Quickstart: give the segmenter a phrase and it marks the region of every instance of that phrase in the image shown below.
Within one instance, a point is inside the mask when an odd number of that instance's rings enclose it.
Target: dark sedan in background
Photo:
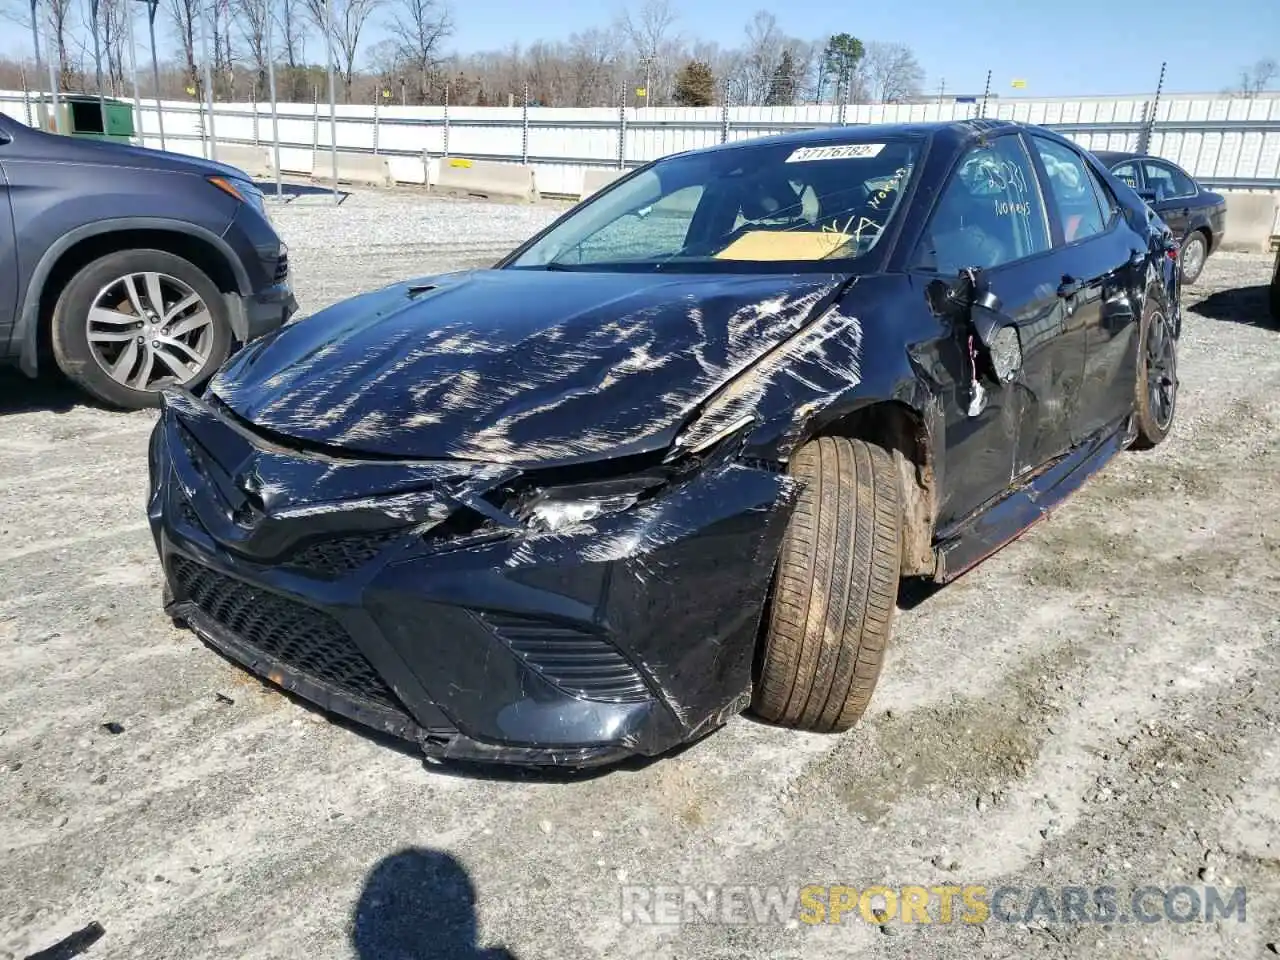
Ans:
[[[1182,246],[1181,261],[1184,282],[1195,283],[1208,256],[1219,247],[1224,233],[1226,211],[1225,198],[1220,194],[1207,190],[1179,166],[1161,158],[1125,152],[1095,151],[1095,155],[1118,178],[1140,193],[1179,239]]]

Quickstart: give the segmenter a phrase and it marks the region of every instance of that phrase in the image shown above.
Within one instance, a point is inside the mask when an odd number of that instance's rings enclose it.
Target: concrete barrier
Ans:
[[[337,168],[337,178],[339,182],[380,186],[389,186],[393,184],[387,157],[380,155],[344,151],[338,150],[336,154]],[[322,150],[315,158],[312,178],[318,180],[331,180],[333,176],[333,165],[328,152]]]
[[[628,171],[618,170],[587,169],[583,175],[583,185],[579,199],[584,200],[622,176]]]
[[[1225,235],[1222,244],[1222,249],[1246,252],[1270,252],[1270,236],[1280,232],[1280,197],[1274,193],[1223,191],[1227,204]]]
[[[533,167],[521,164],[474,160],[458,157],[446,157],[439,160],[437,174],[431,190],[450,195],[531,202],[540,198],[535,182]]]
[[[219,143],[215,144],[214,157],[216,161],[228,164],[242,170],[252,178],[259,178],[273,175],[274,171],[271,160],[271,148],[262,146],[256,147],[239,144]]]

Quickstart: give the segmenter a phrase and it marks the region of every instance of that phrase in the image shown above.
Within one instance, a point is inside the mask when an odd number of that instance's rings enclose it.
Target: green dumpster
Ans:
[[[49,129],[73,136],[92,138],[124,143],[135,143],[134,109],[131,103],[114,98],[104,97],[101,102],[97,96],[78,94],[63,94],[59,96],[57,125],[51,116],[48,121]]]

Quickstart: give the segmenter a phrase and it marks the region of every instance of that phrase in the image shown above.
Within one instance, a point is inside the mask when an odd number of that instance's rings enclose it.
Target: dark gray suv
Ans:
[[[238,346],[282,325],[297,308],[289,283],[287,249],[268,219],[261,193],[242,171],[227,165],[159,151],[43,133],[0,114],[0,362],[17,363],[30,377],[50,363],[102,402],[127,408],[156,405],[162,388],[173,383],[197,389]]]

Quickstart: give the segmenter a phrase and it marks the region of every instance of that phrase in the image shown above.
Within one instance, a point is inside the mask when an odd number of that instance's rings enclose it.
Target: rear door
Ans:
[[[1028,136],[1051,210],[1051,223],[1056,253],[1056,274],[1068,328],[1080,334],[1072,340],[1073,347],[1080,350],[1084,373],[1073,416],[1072,440],[1078,445],[1131,410],[1135,380],[1133,339],[1137,329],[1136,302],[1131,296],[1134,271],[1142,271],[1144,246],[1126,223],[1118,200],[1077,149],[1058,140],[1033,135]]]

